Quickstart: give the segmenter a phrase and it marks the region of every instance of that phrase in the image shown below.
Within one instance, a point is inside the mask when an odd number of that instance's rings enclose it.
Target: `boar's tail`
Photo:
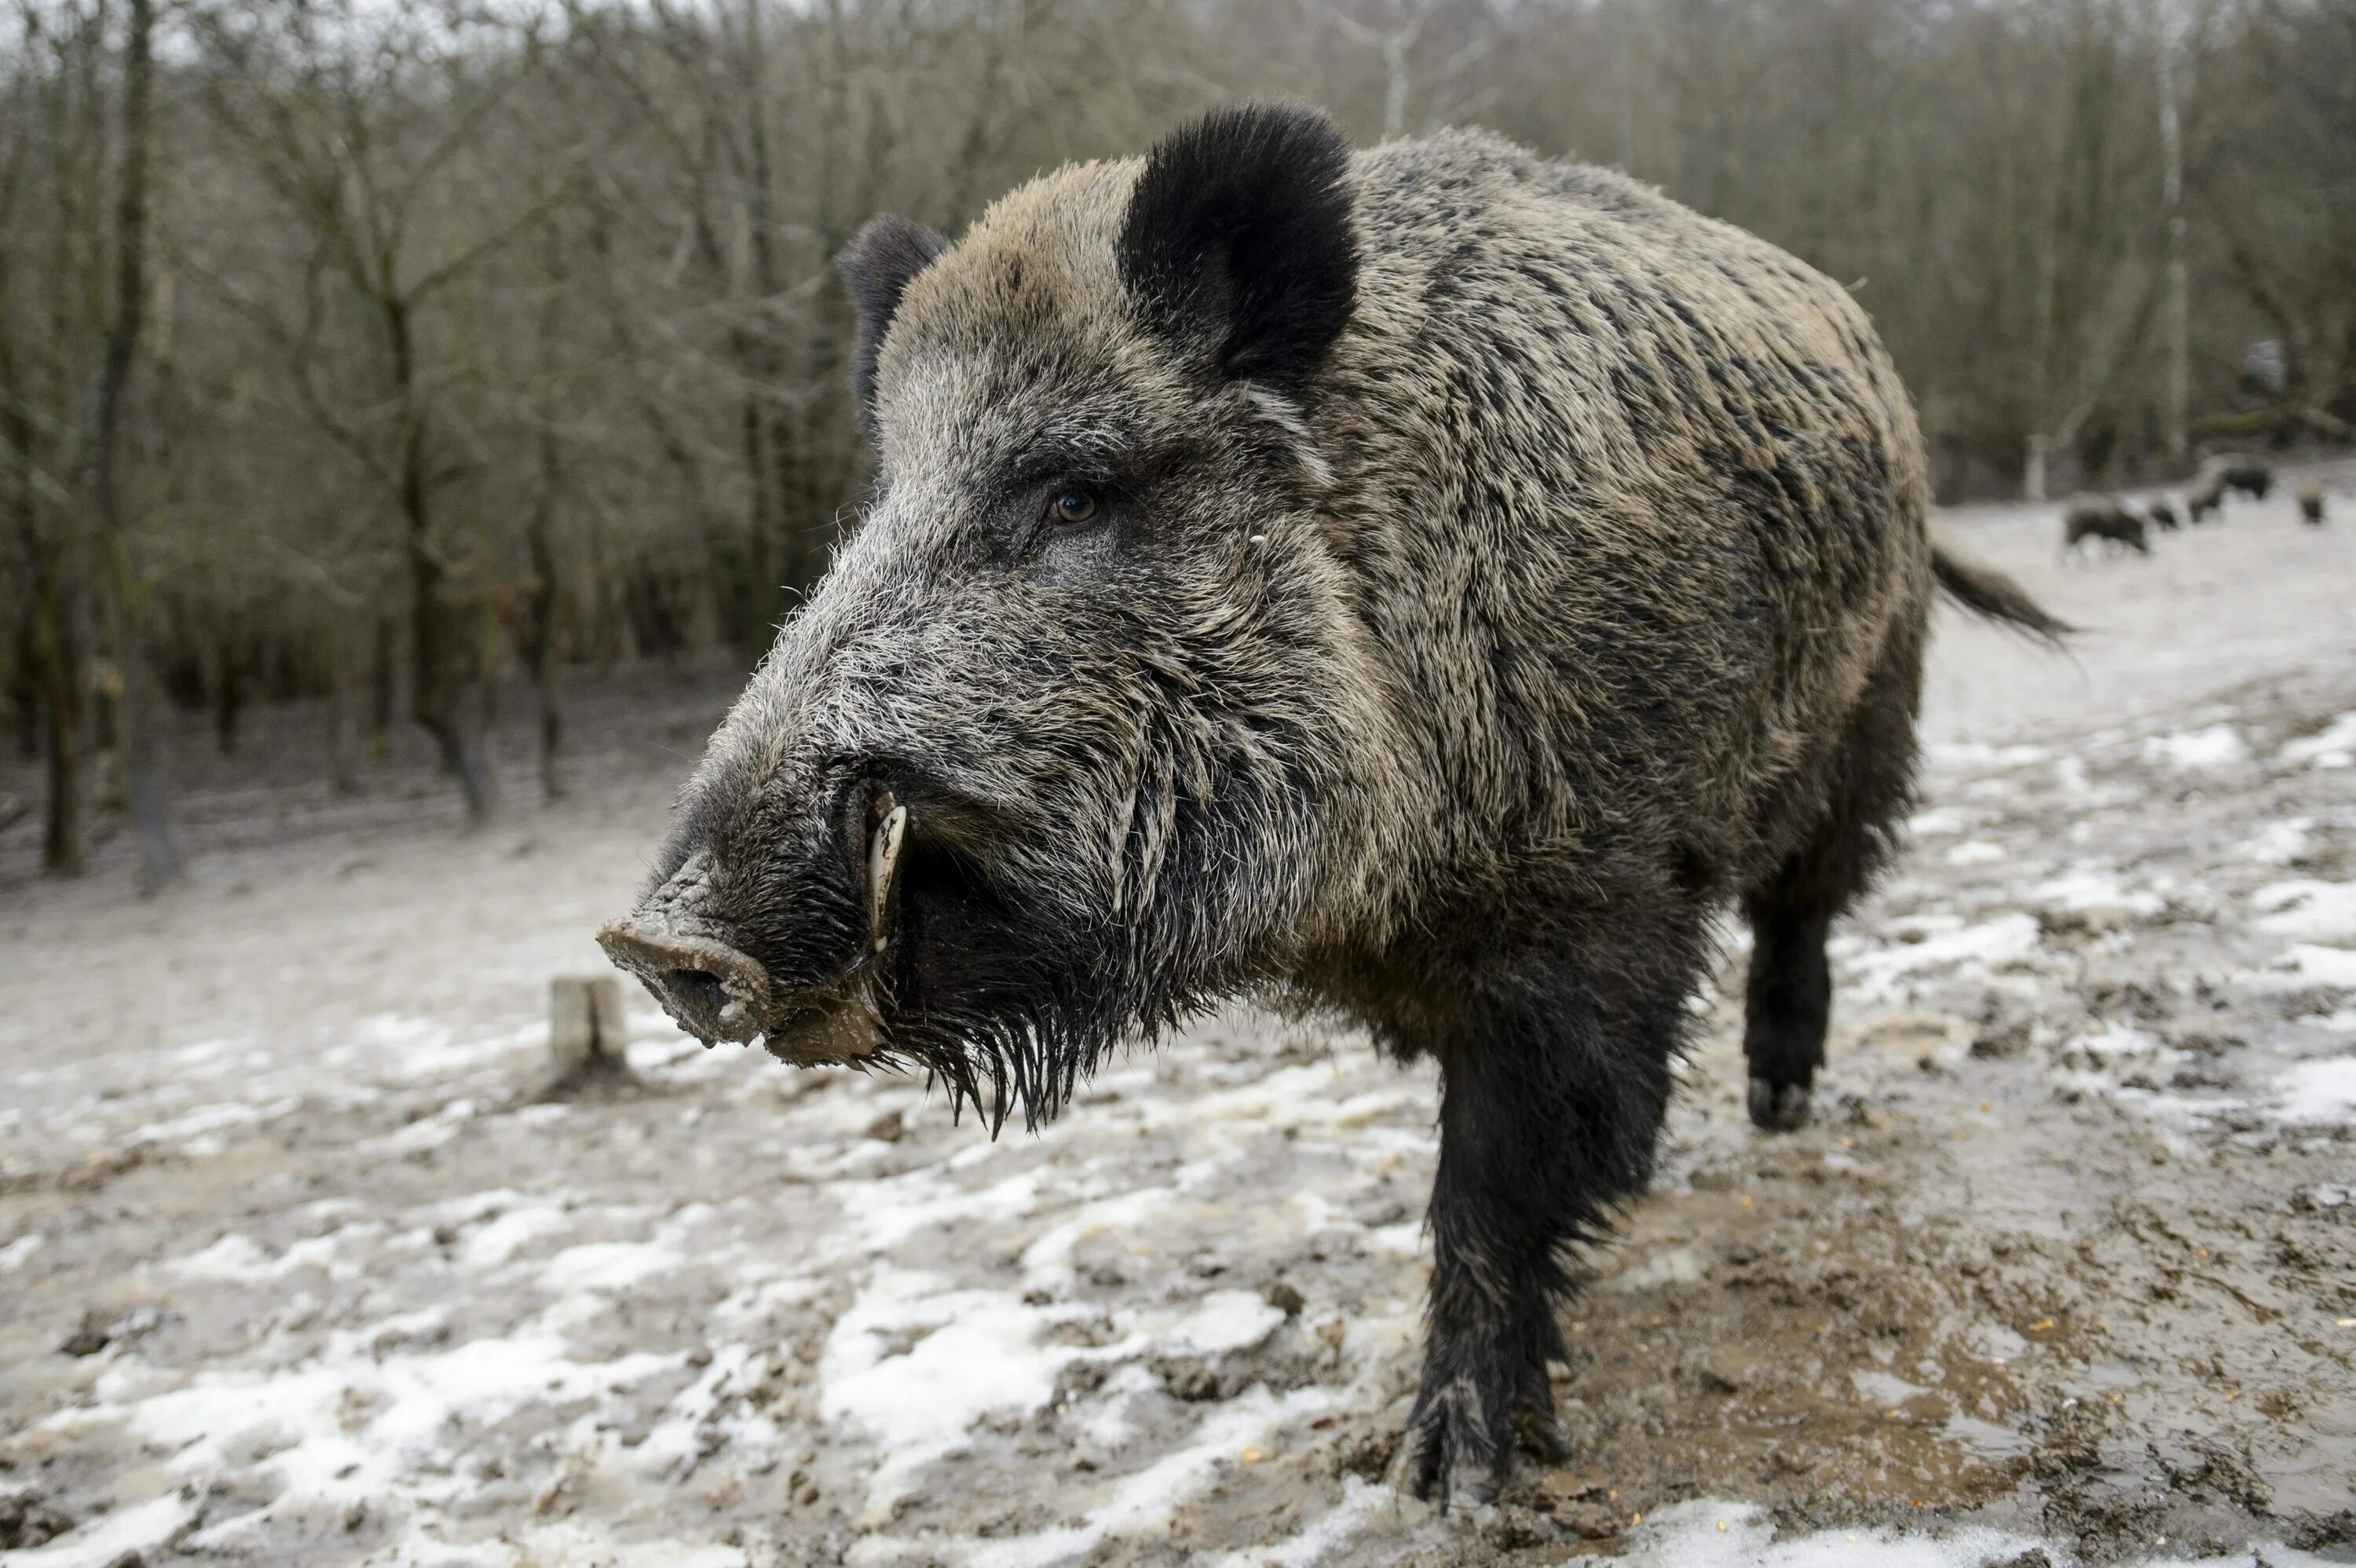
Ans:
[[[1933,571],[1939,587],[1961,606],[1986,619],[2011,626],[2058,648],[2065,635],[2079,629],[2048,613],[2008,576],[1962,559],[1944,547],[1933,545]]]

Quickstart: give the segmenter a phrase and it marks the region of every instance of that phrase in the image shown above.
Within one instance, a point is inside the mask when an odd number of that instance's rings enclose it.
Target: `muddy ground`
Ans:
[[[579,707],[573,798],[515,809],[501,827],[468,837],[409,741],[348,799],[314,783],[316,716],[265,715],[230,763],[181,744],[193,882],[158,901],[133,900],[118,839],[80,887],[37,881],[28,823],[0,832],[0,1564],[381,1563],[886,1564],[1552,1563],[1590,1552],[1657,1564],[2356,1562],[2356,497],[2331,528],[2302,530],[2280,500],[2158,541],[2157,560],[2060,565],[2051,508],[1973,509],[1944,526],[2096,632],[2061,661],[1948,619],[1934,652],[1923,806],[1902,867],[1838,939],[1836,1040],[1809,1129],[1757,1135],[1738,1104],[1740,935],[1733,933],[1652,1190],[1566,1317],[1573,1358],[1558,1381],[1578,1462],[1523,1475],[1496,1508],[1444,1520],[1385,1484],[1416,1362],[1434,1087],[1344,1031],[1234,1013],[1106,1072],[1059,1125],[990,1143],[916,1084],[699,1051],[640,1008],[631,1093],[549,1098],[541,1043],[548,977],[598,969],[588,931],[629,895],[677,778],[728,694],[725,680],[651,670]]]

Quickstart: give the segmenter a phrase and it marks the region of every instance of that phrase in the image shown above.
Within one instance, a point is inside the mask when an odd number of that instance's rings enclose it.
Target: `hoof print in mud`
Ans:
[[[1751,1119],[1761,1129],[1778,1132],[1795,1131],[1806,1125],[1810,1117],[1810,1089],[1806,1085],[1785,1083],[1780,1085],[1764,1077],[1751,1077],[1748,1086],[1748,1107]]]

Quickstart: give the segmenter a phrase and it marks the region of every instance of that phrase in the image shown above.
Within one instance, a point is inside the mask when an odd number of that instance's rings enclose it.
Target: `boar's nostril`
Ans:
[[[715,1017],[727,1000],[725,987],[718,976],[704,970],[681,968],[669,970],[664,977],[667,987],[684,1003],[700,1011],[708,1010]]]
[[[659,923],[630,919],[606,926],[598,938],[614,962],[640,977],[675,1019],[706,1043],[719,1039],[749,1040],[757,1032],[769,1002],[770,978],[756,960],[712,936],[682,932]]]

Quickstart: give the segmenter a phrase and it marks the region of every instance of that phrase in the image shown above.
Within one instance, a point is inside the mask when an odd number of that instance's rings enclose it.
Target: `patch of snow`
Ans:
[[[0,1246],[0,1273],[12,1273],[22,1267],[27,1261],[46,1243],[46,1236],[40,1232],[27,1232],[4,1246]]]
[[[568,1228],[572,1222],[562,1210],[552,1205],[538,1204],[514,1209],[497,1217],[466,1239],[459,1255],[463,1264],[478,1268],[494,1266],[504,1263],[534,1240]]]
[[[1377,1515],[1398,1506],[1397,1493],[1388,1487],[1374,1485],[1354,1474],[1344,1477],[1343,1499],[1336,1506],[1289,1537],[1264,1546],[1199,1561],[1202,1568],[1261,1568],[1262,1564],[1277,1564],[1280,1568],[1310,1568],[1359,1532]]]
[[[982,1544],[962,1557],[969,1568],[1036,1568],[1086,1554],[1108,1538],[1155,1539],[1165,1533],[1176,1509],[1204,1487],[1221,1466],[1239,1461],[1246,1448],[1260,1445],[1273,1430],[1291,1421],[1323,1413],[1334,1403],[1334,1391],[1314,1387],[1298,1390],[1279,1398],[1257,1384],[1237,1399],[1226,1403],[1196,1429],[1190,1444],[1118,1482],[1109,1499],[1088,1514],[1083,1524],[1012,1541]]]
[[[1053,1292],[1068,1289],[1076,1278],[1073,1253],[1083,1240],[1108,1232],[1134,1232],[1145,1223],[1147,1217],[1168,1204],[1177,1194],[1170,1188],[1154,1186],[1082,1205],[1073,1215],[1044,1232],[1023,1253],[1020,1262],[1026,1285]]]
[[[2112,1022],[2098,1031],[2072,1039],[2062,1048],[2062,1057],[2083,1056],[2099,1062],[2124,1058],[2153,1054],[2162,1049],[2159,1041],[2146,1032],[2126,1024]]]
[[[2029,899],[2040,904],[2071,912],[2116,909],[2146,916],[2159,913],[2165,907],[2165,901],[2148,891],[2128,891],[2113,873],[2098,868],[2082,864],[2029,890]]]
[[[2307,856],[2312,848],[2312,831],[2316,825],[2313,817],[2300,816],[2274,822],[2237,848],[2237,856],[2259,865],[2287,866]]]
[[[1993,746],[1979,742],[1931,743],[1924,748],[1925,755],[1936,764],[1985,771],[2017,768],[2046,760],[2051,754],[2047,749],[2032,745]]]
[[[2356,940],[2356,883],[2337,883],[2299,879],[2268,884],[2251,895],[2252,907],[2265,912],[2254,923],[2258,928],[2273,933],[2320,941]]]
[[[2270,986],[2294,985],[2356,989],[2356,951],[2310,944],[2296,944],[2285,952],[2266,973],[2252,977]]]
[[[1948,865],[1962,867],[1997,862],[2007,859],[2007,853],[2000,846],[1985,840],[1972,840],[1951,848],[1943,858]]]
[[[449,1103],[440,1110],[374,1142],[369,1152],[391,1155],[415,1153],[440,1147],[455,1138],[466,1123],[475,1115],[477,1108],[474,1100],[461,1098]]]
[[[1977,820],[1975,816],[1954,807],[1937,807],[1917,813],[1908,820],[1907,830],[1912,836],[1922,837],[1954,835],[1965,831]]]
[[[275,1277],[279,1270],[271,1255],[251,1238],[240,1232],[229,1232],[198,1253],[167,1262],[163,1266],[166,1271],[185,1277],[241,1283],[257,1283]]]
[[[38,1548],[0,1552],[0,1563],[10,1568],[105,1568],[126,1554],[135,1557],[162,1544],[180,1527],[195,1506],[174,1492],[104,1515]]]
[[[1076,1424],[1083,1435],[1104,1449],[1119,1449],[1134,1436],[1134,1427],[1129,1417],[1129,1406],[1137,1396],[1156,1392],[1162,1384],[1146,1367],[1133,1363],[1119,1368],[1099,1389],[1098,1400],[1076,1416]]]
[[[2275,1083],[2282,1097],[2276,1113],[2286,1124],[2309,1125],[2345,1122],[2356,1114],[2356,1057],[2339,1057],[2300,1061],[2277,1076]]]
[[[1872,997],[1887,997],[1900,980],[1918,971],[1948,967],[1981,969],[2027,957],[2040,945],[2037,920],[2026,913],[2012,913],[1987,923],[1927,935],[1921,942],[1865,946],[1848,961],[1856,973],[1854,984],[1858,994]]]
[[[465,1445],[466,1428],[490,1426],[528,1403],[556,1405],[599,1398],[678,1364],[678,1358],[641,1353],[598,1364],[572,1361],[560,1337],[539,1328],[420,1354],[380,1354],[382,1323],[333,1335],[319,1356],[281,1370],[203,1371],[154,1393],[134,1394],[126,1377],[101,1386],[97,1403],[59,1411],[37,1424],[50,1430],[76,1430],[119,1423],[136,1438],[171,1453],[165,1468],[175,1475],[208,1479],[244,1472],[250,1455],[266,1453],[251,1468],[277,1477],[282,1486],[269,1505],[233,1521],[249,1530],[273,1517],[325,1503],[380,1502],[436,1485],[428,1472],[446,1467]],[[145,1369],[145,1383],[170,1375],[163,1369]]]
[[[2015,1360],[2026,1350],[2028,1343],[2025,1338],[2006,1325],[1990,1320],[1983,1320],[1973,1327],[1966,1336],[1966,1342],[1975,1357],[1980,1360],[1998,1363],[2005,1363]]]
[[[2059,1544],[1976,1525],[1940,1534],[1899,1532],[1872,1528],[1834,1529],[1778,1539],[1765,1510],[1754,1505],[1699,1501],[1673,1505],[1647,1518],[1619,1561],[1630,1568],[1998,1568],[2035,1548],[2057,1563],[2078,1563],[2078,1554]],[[2328,1568],[2323,1556],[2261,1541],[2243,1549],[2244,1554],[2276,1568]],[[2216,1568],[2217,1563],[2243,1559],[2152,1553],[2120,1560],[2130,1568]]]
[[[924,1466],[963,1446],[969,1428],[988,1415],[1031,1413],[1053,1399],[1057,1371],[1085,1353],[1077,1348],[1039,1343],[1043,1330],[1083,1309],[1034,1307],[1008,1293],[983,1289],[944,1289],[935,1275],[879,1264],[868,1286],[834,1325],[819,1358],[820,1405],[824,1420],[854,1424],[875,1437],[882,1458],[872,1477],[865,1519],[870,1525],[883,1522]]]
[[[1018,1173],[986,1188],[969,1189],[957,1186],[936,1168],[920,1168],[899,1177],[829,1181],[829,1195],[861,1218],[853,1232],[857,1253],[884,1253],[926,1227],[953,1222],[1004,1221],[1026,1215],[1038,1207],[1046,1173],[1035,1168]],[[891,1146],[860,1140],[853,1151],[882,1160]],[[873,1108],[857,1107],[852,1115],[863,1125],[873,1117]]]
[[[1851,1371],[1851,1380],[1859,1398],[1868,1403],[1882,1408],[1897,1408],[1928,1392],[1924,1387],[1905,1381],[1887,1372],[1872,1370],[1860,1370]]]
[[[1878,1530],[1831,1531],[1779,1539],[1765,1510],[1754,1505],[1702,1501],[1676,1504],[1651,1516],[1633,1533],[1633,1551],[1623,1561],[1645,1568],[1978,1568],[2007,1562],[2039,1544],[2035,1541],[1983,1528],[1968,1528],[1945,1536],[1903,1535]]]
[[[2179,772],[2214,771],[2236,765],[2250,759],[2249,746],[2232,724],[2219,723],[2199,731],[2173,732],[2147,739],[2141,749],[2142,759],[2147,763],[2165,765]]]
[[[664,1476],[683,1473],[701,1454],[698,1431],[721,1414],[725,1389],[733,1380],[743,1379],[746,1387],[758,1381],[758,1368],[752,1347],[739,1344],[718,1348],[699,1378],[675,1396],[662,1417],[633,1453],[632,1463],[641,1469]]]
[[[291,1095],[262,1105],[227,1103],[198,1107],[168,1119],[141,1126],[128,1136],[131,1143],[170,1142],[187,1140],[233,1128],[258,1125],[282,1117],[299,1107],[300,1100]]]
[[[1172,1349],[1200,1354],[1217,1354],[1248,1349],[1262,1343],[1285,1319],[1285,1314],[1254,1291],[1232,1289],[1211,1293],[1201,1300],[1193,1311],[1163,1338]]]
[[[2356,767],[2356,711],[2340,714],[2320,732],[2286,742],[2276,752],[2277,759],[2285,763],[2302,764],[2327,770]]]
[[[596,1243],[573,1246],[556,1253],[544,1264],[539,1279],[543,1286],[552,1292],[623,1290],[648,1278],[680,1267],[686,1260],[676,1248],[659,1243]]]
[[[428,1019],[401,1015],[376,1015],[359,1019],[353,1027],[353,1041],[327,1053],[329,1065],[365,1064],[374,1077],[401,1083],[451,1078],[490,1064],[539,1042],[541,1029],[535,1024],[488,1036],[458,1039],[447,1026]]]

